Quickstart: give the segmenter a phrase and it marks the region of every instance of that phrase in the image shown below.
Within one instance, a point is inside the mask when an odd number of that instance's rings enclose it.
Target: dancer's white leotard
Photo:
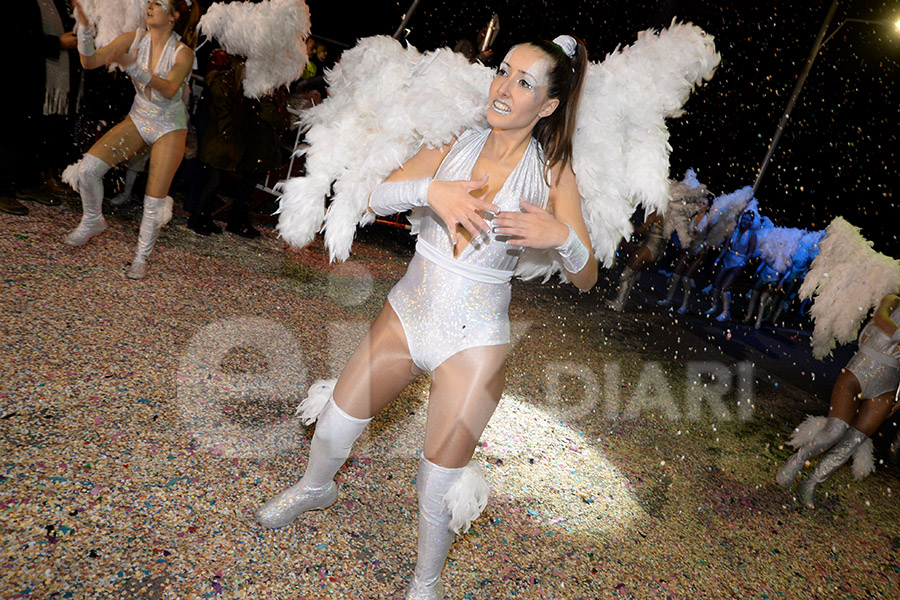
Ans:
[[[888,352],[896,351],[896,345],[882,329],[870,321],[864,328],[859,337],[859,350],[849,362],[845,368],[856,376],[861,386],[861,398],[866,399],[874,398],[887,392],[894,392],[900,383],[900,362]],[[890,319],[896,323],[900,322],[900,306],[892,312]]]
[[[183,96],[186,80],[171,98],[167,98],[157,91],[151,88],[149,98],[147,94],[147,87],[133,80],[136,92],[129,114],[143,140],[150,145],[169,132],[188,128],[188,115]],[[173,32],[167,41],[154,70],[149,67],[150,56],[151,36],[140,28],[136,34],[129,53],[137,49],[137,66],[159,77],[165,78],[174,65],[178,52],[187,47],[179,42],[177,35]]]
[[[751,229],[747,229],[742,233],[739,228],[736,228],[731,236],[729,248],[722,260],[723,267],[727,269],[744,266],[747,262],[749,258],[748,253],[751,237],[755,232]]]
[[[510,299],[510,282],[522,248],[506,245],[504,237],[491,233],[469,243],[456,259],[446,226],[430,208],[426,208],[420,223],[416,252],[405,274],[388,295],[388,301],[398,316],[405,332],[412,360],[422,371],[431,372],[452,355],[473,347],[506,344],[510,339],[510,327],[507,313]],[[549,188],[543,177],[544,153],[533,138],[522,158],[493,199],[493,203],[503,211],[520,211],[520,199],[543,208],[548,204]],[[469,180],[474,166],[490,133],[470,130],[461,135],[444,159],[435,176],[436,180]]]

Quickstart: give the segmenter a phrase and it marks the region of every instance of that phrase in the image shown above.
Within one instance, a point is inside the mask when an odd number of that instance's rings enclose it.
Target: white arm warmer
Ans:
[[[150,72],[139,67],[136,61],[125,68],[125,72],[136,82],[145,87],[150,81],[152,76]]]
[[[581,241],[571,226],[567,224],[569,231],[569,235],[566,241],[560,246],[556,248],[561,258],[563,266],[568,273],[576,273],[582,270],[588,262],[590,256],[589,251]]]
[[[372,193],[369,199],[369,207],[377,216],[386,216],[406,211],[410,209],[427,205],[427,192],[433,178],[426,178],[417,180],[390,182],[384,182],[378,185]]]
[[[76,26],[77,48],[80,55],[87,56],[91,56],[95,53],[95,49],[92,28],[84,26],[79,23]]]

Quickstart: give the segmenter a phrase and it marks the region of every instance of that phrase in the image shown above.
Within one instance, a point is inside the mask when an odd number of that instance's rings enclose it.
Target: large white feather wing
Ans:
[[[121,34],[136,31],[141,24],[148,0],[82,0],[81,5],[87,18],[93,25],[96,33],[95,38],[95,46],[99,48],[108,44]]]
[[[372,221],[367,209],[368,198],[376,186],[411,157],[421,146],[438,147],[449,142],[467,128],[486,126],[487,92],[494,72],[483,65],[469,63],[463,56],[445,49],[423,54],[411,47],[404,49],[400,43],[386,35],[362,39],[353,49],[343,53],[341,60],[327,76],[329,96],[324,102],[306,111],[301,120],[306,132],[306,176],[290,179],[281,188],[278,231],[287,242],[297,247],[305,247],[325,222],[325,242],[332,260],[344,261],[348,258],[357,226]],[[333,188],[333,196],[326,215],[325,200]]]
[[[680,116],[683,106],[693,88],[711,78],[720,60],[711,36],[695,25],[672,22],[670,27],[657,33],[652,30],[641,32],[632,46],[613,52],[602,63],[589,66],[579,110],[578,125],[573,141],[573,166],[582,200],[583,211],[597,259],[607,266],[611,265],[620,240],[632,233],[630,218],[639,204],[648,212],[664,212],[669,198],[669,135],[664,119]]]
[[[872,309],[878,306],[884,295],[897,292],[900,287],[900,263],[889,257],[874,250],[872,242],[863,237],[859,229],[838,216],[829,225],[819,245],[819,252],[804,280],[799,293],[801,298],[814,298],[811,314],[815,323],[812,339],[813,355],[820,359],[830,354],[837,343],[847,343],[856,339],[861,324]]]
[[[794,256],[800,247],[801,241],[808,232],[803,229],[779,227],[763,228],[757,231],[757,251],[760,257],[780,273],[784,273],[791,265]]]
[[[310,32],[310,12],[304,0],[264,0],[258,3],[245,2],[213,3],[198,23],[198,31],[217,40],[228,53],[246,57],[246,67],[242,93],[249,98],[258,98],[298,79],[308,61],[305,42]]]

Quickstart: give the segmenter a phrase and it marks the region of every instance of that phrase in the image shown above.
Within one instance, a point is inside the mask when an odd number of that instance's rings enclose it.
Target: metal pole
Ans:
[[[772,156],[798,97],[817,55],[823,44],[823,39],[837,8],[838,0],[834,0],[822,25],[803,70],[795,86],[786,108],[774,135],[753,187],[754,194],[756,193],[767,166]]]
[[[410,20],[414,12],[421,0],[414,0],[404,16],[403,20],[400,25],[395,32],[392,37],[395,39],[400,39],[401,34]]]

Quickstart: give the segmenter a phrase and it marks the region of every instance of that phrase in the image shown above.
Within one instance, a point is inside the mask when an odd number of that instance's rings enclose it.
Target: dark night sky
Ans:
[[[496,11],[502,27],[494,48],[501,57],[511,43],[569,33],[584,39],[595,62],[619,46],[633,42],[639,30],[667,26],[674,17],[697,24],[714,37],[723,61],[711,82],[691,96],[684,117],[670,121],[672,175],[680,179],[686,167],[694,167],[702,181],[717,194],[752,185],[780,118],[828,10],[831,0],[779,0],[729,1],[677,0],[600,2],[584,0],[422,0],[410,23],[409,41],[422,51],[453,44],[461,37],[474,35]],[[879,26],[848,21],[819,54],[758,191],[761,209],[779,225],[819,229],[837,215],[860,227],[878,251],[900,257],[900,240],[896,233],[900,213],[895,201],[899,181],[897,158],[900,129],[900,34],[891,25]],[[351,43],[358,37],[393,33],[412,0],[357,2],[309,0],[313,34]],[[900,16],[898,0],[847,0],[840,3],[828,33],[846,18],[896,21]]]

